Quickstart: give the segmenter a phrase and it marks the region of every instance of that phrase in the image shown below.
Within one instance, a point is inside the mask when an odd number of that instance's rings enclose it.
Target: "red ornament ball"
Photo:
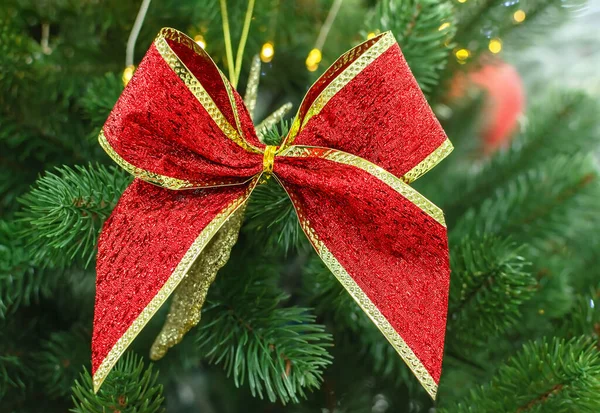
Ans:
[[[522,78],[513,66],[499,59],[488,59],[471,72],[457,74],[452,81],[449,95],[450,99],[462,97],[469,88],[477,88],[485,93],[480,133],[482,138],[483,153],[488,154],[493,153],[500,148],[508,145],[518,127],[519,119],[525,110],[525,92]]]

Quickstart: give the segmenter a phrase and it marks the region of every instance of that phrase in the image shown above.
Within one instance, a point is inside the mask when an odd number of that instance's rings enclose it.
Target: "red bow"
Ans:
[[[92,364],[96,390],[130,343],[178,285],[206,245],[234,211],[245,203],[262,176],[272,175],[289,194],[302,227],[318,255],[387,338],[433,397],[441,374],[449,281],[447,235],[442,211],[408,185],[444,158],[452,148],[414,79],[391,32],[384,33],[363,43],[341,56],[309,90],[287,135],[279,148],[260,143],[244,102],[207,54],[188,37],[174,29],[163,29],[155,40],[110,115],[99,137],[101,145],[118,164],[138,178],[127,188],[102,231],[99,242]]]

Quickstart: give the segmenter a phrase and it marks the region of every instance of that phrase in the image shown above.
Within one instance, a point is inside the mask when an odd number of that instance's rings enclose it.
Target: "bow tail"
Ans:
[[[203,256],[212,249],[234,245],[244,204],[256,183],[256,179],[245,185],[241,185],[182,191],[173,191],[136,179],[126,190],[102,230],[98,248],[96,295],[92,344],[92,372],[95,392],[97,391],[113,366],[146,324],[189,273],[192,283],[199,280],[196,273],[203,262]],[[205,295],[199,298],[203,301],[208,288],[215,275],[202,280]],[[220,256],[214,274],[228,258],[228,250],[226,256]],[[175,343],[157,342],[162,352]],[[173,320],[166,325],[172,327],[178,323]],[[191,308],[183,305],[176,312]],[[199,309],[197,297],[193,307]]]
[[[275,163],[274,173],[288,193],[296,209],[302,228],[322,260],[398,352],[430,395],[435,398],[441,373],[449,282],[449,263],[446,228],[441,210],[401,180],[378,166],[359,157],[343,152],[325,148],[292,146],[282,152]]]

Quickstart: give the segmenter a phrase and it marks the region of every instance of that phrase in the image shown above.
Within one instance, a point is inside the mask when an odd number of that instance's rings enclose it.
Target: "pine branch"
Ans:
[[[600,390],[600,353],[588,338],[577,338],[567,341],[563,339],[553,338],[528,344],[518,353],[500,368],[489,384],[478,388],[462,401],[439,409],[440,413],[492,412],[509,411],[524,413],[531,412],[565,413],[570,412],[596,412],[600,407],[600,401],[596,396]]]
[[[323,369],[332,362],[326,348],[330,345],[331,336],[325,332],[324,326],[315,323],[315,318],[308,309],[295,307],[279,307],[289,298],[272,282],[278,267],[268,263],[256,267],[240,280],[235,260],[227,265],[211,288],[208,302],[203,309],[202,321],[196,333],[196,343],[209,362],[222,365],[228,375],[232,375],[237,388],[247,382],[253,395],[262,398],[265,394],[271,402],[279,399],[282,403],[297,402],[306,396],[306,390],[317,389],[322,380]]]
[[[44,388],[46,394],[53,398],[58,398],[68,396],[71,392],[71,387],[76,380],[80,373],[81,366],[89,364],[91,356],[89,348],[91,337],[90,331],[84,328],[80,325],[76,324],[70,330],[51,333],[49,339],[45,340],[41,343],[41,351],[35,354],[34,358],[37,363],[36,379]]]
[[[35,268],[31,258],[31,253],[19,238],[13,235],[19,231],[19,226],[11,222],[0,221],[0,320],[12,314],[23,305],[28,305],[37,300],[42,296],[48,296],[52,288],[57,284],[58,278],[45,271]]]
[[[28,352],[30,346],[25,344],[30,335],[34,335],[34,323],[30,320],[24,321],[13,318],[11,319],[0,319],[0,400],[7,400],[9,398],[13,400],[22,398],[31,383],[31,379],[34,374]]]
[[[20,222],[24,227],[22,233],[34,255],[35,262],[43,266],[67,267],[76,258],[86,265],[93,259],[97,240],[101,226],[112,210],[120,195],[132,178],[118,168],[91,164],[86,167],[77,166],[73,169],[67,167],[57,168],[56,173],[50,172],[38,180],[30,192],[20,199],[23,209],[19,214]]]
[[[262,246],[266,252],[280,251],[284,254],[305,247],[307,243],[301,228],[294,208],[286,192],[275,179],[270,179],[266,185],[260,185],[254,190],[246,211],[246,219],[242,230],[246,233],[252,234],[252,242]]]
[[[105,381],[97,394],[93,393],[92,379],[87,369],[81,374],[80,379],[76,381],[72,389],[73,393],[72,399],[75,406],[71,411],[75,413],[95,413],[118,412],[153,413],[164,412],[163,403],[164,399],[162,395],[163,386],[157,383],[158,372],[153,373],[151,365],[146,369],[142,360],[132,353],[128,353],[118,362]]]
[[[114,73],[107,73],[102,77],[96,78],[91,81],[85,93],[81,98],[79,102],[93,125],[102,125],[106,120],[123,89],[123,84],[121,79]],[[97,135],[96,130],[93,135]]]
[[[320,317],[337,326],[337,330],[346,329],[357,334],[362,334],[365,328],[369,328],[372,324],[361,309],[331,272],[324,264],[320,258],[316,256],[312,256],[308,263],[306,264],[302,278],[303,288],[303,293],[309,301],[310,304],[315,307],[315,311]]]
[[[457,222],[450,234],[452,240],[456,240],[465,234],[496,234],[500,236],[510,235],[516,241],[523,241],[538,249],[547,249],[553,245],[548,242],[564,240],[574,236],[582,229],[588,227],[590,217],[600,193],[598,182],[597,168],[593,157],[588,155],[558,156],[544,162],[497,189],[493,197],[486,199],[478,208],[470,210]]]
[[[392,30],[412,71],[422,90],[426,93],[430,92],[438,83],[441,73],[445,67],[452,46],[450,42],[454,35],[455,29],[451,4],[432,0],[382,0],[366,22],[365,32]]]
[[[451,252],[452,272],[448,318],[449,343],[453,346],[465,349],[465,344],[480,346],[492,338],[500,335],[520,319],[520,306],[532,297],[536,290],[536,280],[530,270],[530,264],[520,254],[520,249],[513,242],[492,237],[485,237],[481,239],[467,238],[453,247]]]
[[[584,335],[589,337],[598,344],[600,343],[600,315],[597,310],[600,305],[600,287],[590,289],[589,293],[583,294],[579,294],[576,299],[573,307],[567,315],[554,321],[554,330],[556,335],[561,337],[570,338]]]

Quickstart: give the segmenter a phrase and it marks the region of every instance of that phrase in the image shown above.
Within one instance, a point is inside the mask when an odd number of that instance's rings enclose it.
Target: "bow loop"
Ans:
[[[324,147],[340,150],[363,158],[381,167],[407,182],[412,182],[440,161],[451,152],[452,146],[428,104],[412,74],[392,33],[385,32],[351,50],[339,58],[311,87],[301,105],[284,145],[292,144]]]
[[[171,189],[184,189],[237,184],[243,183],[262,170],[262,153],[265,146],[258,140],[248,112],[241,98],[211,59],[192,39],[173,29],[163,29],[153,43],[108,118],[99,137],[102,146],[117,163],[135,176],[152,183]]]

